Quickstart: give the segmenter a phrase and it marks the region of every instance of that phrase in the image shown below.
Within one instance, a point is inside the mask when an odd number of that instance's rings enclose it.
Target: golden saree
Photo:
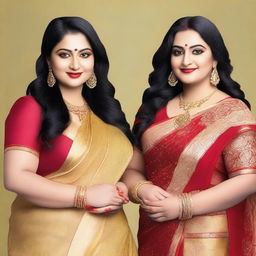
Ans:
[[[18,195],[13,204],[10,222],[8,252],[10,256],[97,256],[105,255],[128,256],[138,255],[124,212],[122,211],[112,215],[97,215],[91,214],[82,209],[71,208],[55,209],[39,207],[30,203]],[[126,137],[119,129],[113,126],[106,124],[90,111],[88,111],[88,115],[83,121],[76,135],[66,160],[59,170],[46,176],[47,179],[60,183],[89,186],[104,183],[115,184],[120,178],[131,158],[133,149]]]
[[[145,168],[147,179],[171,193],[196,192],[207,189],[237,175],[246,174],[256,174],[256,120],[244,103],[236,99],[228,98],[194,115],[189,123],[178,129],[175,124],[175,118],[171,118],[155,123],[144,132],[141,142],[145,161]],[[256,256],[256,196],[252,195],[245,200],[232,208],[220,212],[216,212],[202,216],[196,216],[189,220],[183,221],[176,220],[159,223],[152,221],[141,208],[140,210],[140,222],[138,235],[139,245],[139,255],[144,256],[156,255],[161,256],[220,256],[224,255],[235,256]]]

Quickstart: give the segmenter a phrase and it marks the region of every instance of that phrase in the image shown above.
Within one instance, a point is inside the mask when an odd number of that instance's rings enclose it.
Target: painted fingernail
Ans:
[[[101,213],[97,210],[93,209],[89,210],[88,211],[88,212],[93,213]]]
[[[92,206],[88,205],[87,206],[86,204],[85,209],[89,211],[94,209]]]

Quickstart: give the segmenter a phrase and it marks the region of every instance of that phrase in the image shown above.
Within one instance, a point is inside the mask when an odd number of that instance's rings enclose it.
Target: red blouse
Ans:
[[[5,150],[15,149],[20,150],[28,151],[35,154],[39,156],[39,163],[37,173],[42,176],[45,176],[59,169],[65,160],[73,142],[70,138],[62,134],[50,141],[51,148],[49,148],[41,141],[40,137],[40,133],[42,121],[42,113],[41,108],[37,101],[31,96],[25,96],[20,98],[15,102],[10,111],[6,120],[5,125],[5,141],[4,146]]]

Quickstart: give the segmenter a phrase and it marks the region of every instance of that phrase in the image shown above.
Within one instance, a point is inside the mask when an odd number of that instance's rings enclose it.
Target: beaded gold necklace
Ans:
[[[191,116],[189,111],[194,108],[196,108],[200,107],[200,106],[211,98],[217,90],[212,91],[210,94],[203,98],[193,102],[185,102],[180,93],[179,98],[179,107],[185,111],[185,113],[179,115],[175,118],[174,123],[176,128],[178,128],[185,125],[191,120]]]
[[[76,106],[70,103],[65,100],[66,101],[64,101],[67,107],[68,111],[78,116],[78,117],[81,122],[85,117],[87,113],[89,108],[87,104],[88,103],[84,103],[84,105],[82,106]]]

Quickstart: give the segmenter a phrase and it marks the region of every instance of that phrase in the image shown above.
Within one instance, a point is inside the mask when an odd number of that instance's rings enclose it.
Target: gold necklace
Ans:
[[[185,102],[180,93],[179,98],[179,107],[185,111],[185,113],[179,115],[175,118],[174,123],[175,127],[178,128],[187,124],[191,120],[191,116],[189,110],[191,109],[200,107],[200,106],[211,98],[217,90],[212,91],[209,95],[199,100],[192,102]]]
[[[65,100],[64,101],[67,107],[68,111],[78,116],[78,117],[81,122],[85,117],[88,111],[89,107],[85,102],[83,106],[76,106],[70,103]]]

